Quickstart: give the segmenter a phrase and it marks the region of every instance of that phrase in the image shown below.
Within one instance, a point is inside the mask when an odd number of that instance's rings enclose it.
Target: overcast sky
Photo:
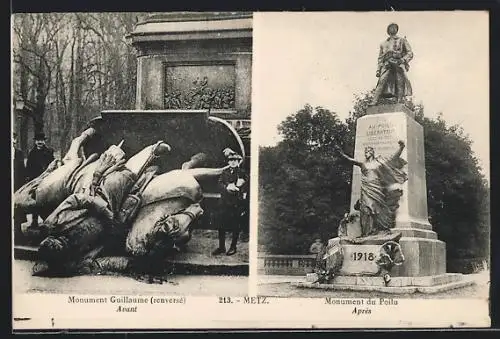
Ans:
[[[307,103],[316,106],[322,106],[336,112],[342,118],[346,118],[353,105],[354,95],[371,90],[377,84],[375,74],[380,43],[387,37],[386,28],[390,22],[399,23],[399,36],[406,36],[414,53],[408,75],[413,87],[413,102],[424,104],[426,116],[434,117],[441,111],[445,121],[451,124],[459,123],[473,141],[473,150],[480,160],[485,174],[489,177],[489,59],[488,12],[440,12],[318,13],[282,13],[254,13],[253,82],[253,126],[252,136],[259,145],[275,145],[280,139],[277,130],[278,124]]]

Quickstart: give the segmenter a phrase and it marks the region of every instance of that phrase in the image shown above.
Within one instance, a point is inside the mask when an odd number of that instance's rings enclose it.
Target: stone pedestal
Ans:
[[[178,12],[172,13],[153,14],[137,24],[134,30],[127,38],[137,51],[137,75],[136,110],[208,110],[211,117],[216,117],[224,120],[236,130],[243,142],[245,160],[242,166],[250,172],[251,98],[252,58],[252,12]]]
[[[223,157],[222,150],[228,147],[236,151],[244,157],[243,168],[250,174],[251,101],[252,55],[252,12],[176,12],[152,14],[137,24],[134,29],[127,37],[128,41],[137,51],[136,113],[148,115],[147,123],[141,123],[147,135],[140,135],[144,140],[155,134],[149,131],[162,131],[164,136],[174,149],[182,148],[182,156],[178,156],[173,160],[169,156],[167,165],[178,169],[186,159],[186,152],[189,157],[198,152],[206,152],[212,163],[207,166],[217,166],[227,161]],[[208,228],[216,227],[216,213],[220,195],[217,191],[216,182],[212,181],[202,186],[205,192],[204,206],[215,213],[205,213],[201,223]],[[139,129],[135,122],[142,118],[135,118],[122,123],[133,131]],[[204,128],[200,119],[202,114],[210,129]],[[191,120],[196,120],[190,129],[185,127]],[[227,138],[228,129],[235,137]],[[187,138],[193,141],[186,143]]]
[[[380,249],[380,245],[342,245],[344,256],[342,267],[339,273],[342,275],[375,275],[379,270],[379,268],[375,261]]]
[[[445,273],[447,274],[419,277],[393,277],[390,282],[385,284],[382,277],[358,276],[337,276],[333,279],[333,283],[325,284],[317,283],[318,277],[315,273],[307,276],[305,282],[296,282],[291,285],[300,288],[307,288],[327,290],[367,291],[374,291],[395,294],[423,293],[428,294],[437,293],[472,285],[475,283],[471,278],[465,278],[462,274]]]
[[[400,242],[405,258],[405,264],[394,268],[392,275],[413,277],[418,276],[426,276],[446,273],[445,243],[437,239],[437,235],[428,220],[424,143],[423,127],[414,120],[412,112],[404,106],[400,104],[394,105],[373,106],[368,109],[368,114],[358,119],[354,159],[364,159],[364,150],[367,145],[373,147],[376,155],[391,156],[398,148],[398,140],[402,140],[407,144],[400,157],[407,161],[407,165],[403,169],[408,175],[408,179],[403,185],[403,194],[399,202],[399,207],[396,217],[396,226],[394,230],[403,234]],[[354,166],[351,199],[351,211],[355,210],[354,206],[360,195],[360,168]],[[385,109],[391,113],[384,113]]]
[[[407,162],[403,169],[408,174],[408,179],[402,186],[403,194],[399,202],[399,208],[396,215],[396,226],[392,231],[403,234],[399,241],[405,260],[401,265],[393,267],[390,273],[390,279],[386,281],[379,271],[375,261],[380,251],[381,244],[367,241],[362,244],[341,244],[344,251],[344,258],[342,268],[329,284],[319,284],[317,275],[308,275],[305,282],[293,283],[297,288],[312,288],[330,290],[375,291],[398,294],[419,292],[424,293],[436,293],[473,284],[474,282],[460,274],[446,273],[446,250],[445,243],[437,239],[437,235],[428,221],[423,127],[414,120],[414,114],[402,104],[372,106],[367,110],[367,114],[357,120],[356,141],[354,159],[364,160],[364,149],[368,146],[373,147],[377,156],[392,156],[398,149],[398,140],[404,141],[406,146],[401,155]],[[361,173],[359,167],[354,166],[351,199],[351,213],[360,195],[360,185]]]

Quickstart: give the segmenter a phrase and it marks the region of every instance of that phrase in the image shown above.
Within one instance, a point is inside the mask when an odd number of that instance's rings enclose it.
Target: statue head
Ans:
[[[365,157],[366,159],[370,159],[375,157],[375,152],[373,148],[374,147],[368,146],[366,148],[365,146],[364,154],[365,152]]]
[[[398,25],[396,23],[392,23],[388,25],[387,30],[387,34],[391,36],[392,36],[396,35],[399,29]]]

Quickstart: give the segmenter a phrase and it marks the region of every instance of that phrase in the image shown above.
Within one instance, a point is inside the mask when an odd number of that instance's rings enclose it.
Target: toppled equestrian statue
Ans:
[[[14,196],[14,207],[27,213],[37,211],[44,219],[44,223],[40,226],[46,235],[39,245],[39,261],[34,268],[34,275],[70,275],[113,271],[135,273],[148,276],[148,281],[152,283],[155,277],[161,275],[160,261],[177,247],[189,241],[193,222],[204,213],[199,204],[203,196],[198,180],[220,175],[224,168],[201,168],[198,160],[204,157],[194,157],[179,169],[160,174],[155,163],[171,151],[171,147],[161,140],[148,146],[128,159],[121,147],[124,141],[110,147],[100,155],[94,153],[86,157],[82,150],[83,145],[97,133],[92,127],[73,140],[61,164],[55,161],[39,176],[19,189]]]

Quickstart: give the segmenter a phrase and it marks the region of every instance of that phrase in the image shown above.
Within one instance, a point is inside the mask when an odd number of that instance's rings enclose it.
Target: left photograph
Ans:
[[[252,14],[244,12],[126,13],[24,13],[11,15],[12,59],[12,223],[14,251],[13,268],[13,295],[30,293],[95,294],[116,294],[221,295],[242,296],[248,294],[249,250],[249,217],[252,41]]]

